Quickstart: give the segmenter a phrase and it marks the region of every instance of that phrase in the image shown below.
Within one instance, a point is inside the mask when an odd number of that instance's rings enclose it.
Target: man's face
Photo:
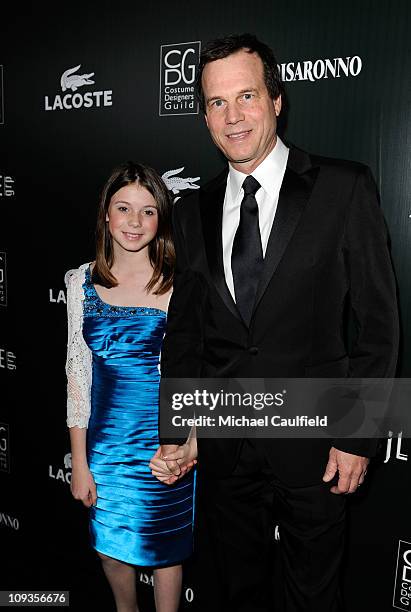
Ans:
[[[241,50],[223,59],[208,63],[203,70],[202,84],[206,108],[205,119],[213,141],[231,163],[235,169],[247,174],[251,173],[265,158],[275,146],[277,117],[281,109],[281,95],[275,100],[271,100],[265,84],[262,61],[258,55]]]

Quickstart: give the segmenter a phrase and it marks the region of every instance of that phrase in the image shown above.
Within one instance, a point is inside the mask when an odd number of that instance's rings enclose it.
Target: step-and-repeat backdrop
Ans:
[[[411,377],[411,225],[410,178],[411,106],[410,3],[406,0],[305,0],[198,2],[160,2],[153,3],[56,3],[46,10],[42,4],[8,6],[4,2],[0,11],[0,411],[0,589],[70,590],[72,610],[97,605],[101,611],[113,609],[114,603],[95,554],[88,546],[87,510],[70,496],[71,459],[65,416],[66,295],[63,280],[65,271],[93,259],[96,208],[101,187],[115,165],[130,158],[155,166],[178,198],[212,178],[225,163],[211,142],[192,90],[199,51],[207,40],[231,32],[251,31],[273,47],[287,88],[288,105],[280,127],[287,140],[311,152],[370,164],[381,194],[381,203],[389,229],[401,310],[402,342],[398,376]],[[398,430],[388,432],[379,459],[375,461],[366,484],[350,501],[349,529],[343,579],[347,611],[411,609],[411,446],[400,424]],[[137,576],[141,610],[153,610],[151,574],[143,569]],[[191,610],[197,593],[192,561],[185,568],[182,610]],[[278,546],[273,536],[273,555]]]

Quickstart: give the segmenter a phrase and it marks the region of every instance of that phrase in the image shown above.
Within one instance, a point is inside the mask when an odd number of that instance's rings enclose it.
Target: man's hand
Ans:
[[[176,461],[179,466],[181,471],[181,475],[183,475],[193,467],[197,462],[197,440],[195,435],[190,435],[185,443],[177,448],[174,452],[170,452],[167,456],[167,465],[171,462]]]
[[[327,482],[331,481],[337,472],[339,473],[339,478],[336,486],[331,487],[330,491],[335,494],[341,494],[354,493],[361,484],[363,483],[369,461],[368,458],[359,456],[344,452],[332,447],[329,454],[329,458],[322,481]]]
[[[149,466],[151,470],[153,477],[154,475],[157,479],[166,484],[174,484],[178,480],[180,476],[175,475],[171,473],[162,457],[161,447],[159,447],[156,452],[151,459]]]
[[[167,449],[168,454],[164,456],[163,453],[164,445],[160,447],[150,461],[150,467],[154,476],[166,484],[172,484],[185,475],[197,463],[196,459],[197,455],[197,443],[195,437],[189,437],[186,443],[180,446],[174,445],[167,445]],[[173,466],[176,464],[178,469],[173,473],[168,465]],[[164,460],[167,456],[168,461]]]
[[[178,476],[181,474],[181,470],[180,466],[176,460],[172,459],[168,460],[169,455],[173,455],[180,447],[177,445],[163,445],[159,448],[161,448],[160,458],[164,460],[169,471],[176,476]]]

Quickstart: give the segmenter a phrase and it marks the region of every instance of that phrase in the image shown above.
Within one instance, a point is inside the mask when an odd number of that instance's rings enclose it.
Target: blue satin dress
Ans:
[[[152,476],[149,466],[150,459],[159,446],[158,433],[158,421],[159,357],[166,324],[166,313],[156,308],[111,306],[100,299],[91,281],[91,272],[87,269],[83,287],[85,296],[83,307],[83,335],[93,355],[91,401],[91,413],[88,428],[87,446],[89,466],[97,486],[97,504],[90,509],[90,526],[92,545],[98,552],[130,564],[146,567],[158,567],[178,564],[192,553],[193,498],[194,480],[192,471],[174,485],[165,485]]]

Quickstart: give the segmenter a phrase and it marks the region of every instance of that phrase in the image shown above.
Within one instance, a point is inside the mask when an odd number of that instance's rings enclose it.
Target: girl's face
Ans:
[[[158,212],[156,202],[148,190],[137,183],[133,183],[120,188],[111,198],[106,217],[108,228],[113,240],[114,255],[122,250],[130,252],[138,252],[148,248],[148,244],[153,240],[156,235],[158,226]]]

